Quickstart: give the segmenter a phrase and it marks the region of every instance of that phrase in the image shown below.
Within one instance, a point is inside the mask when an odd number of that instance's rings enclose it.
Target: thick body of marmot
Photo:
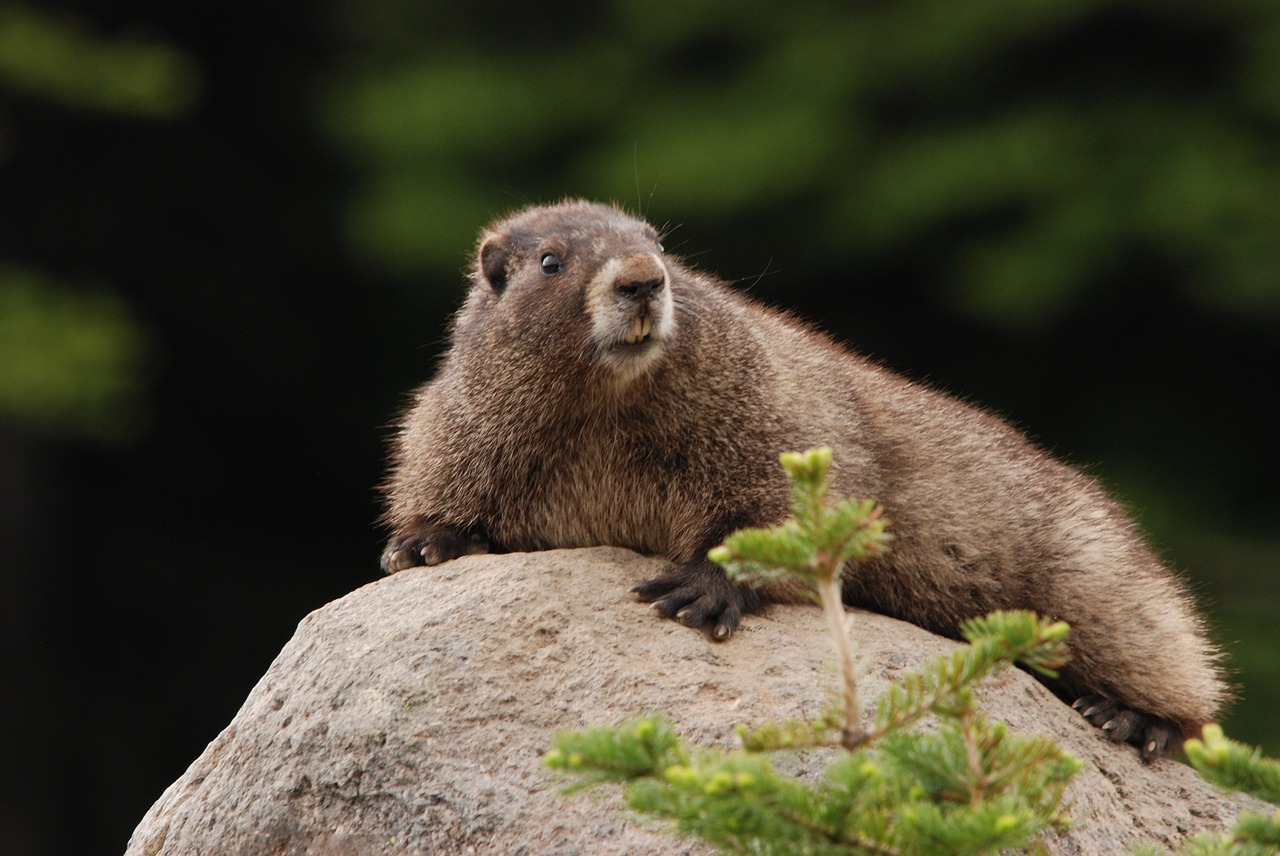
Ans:
[[[771,594],[733,586],[705,554],[738,527],[775,525],[788,515],[788,483],[778,463],[779,452],[831,445],[835,495],[875,498],[892,521],[892,552],[845,574],[844,600],[954,637],[960,620],[996,609],[1026,608],[1071,623],[1073,659],[1055,688],[1116,739],[1132,741],[1148,755],[1163,751],[1217,716],[1227,694],[1214,650],[1183,586],[1157,559],[1119,507],[1091,480],[1051,458],[998,418],[897,376],[785,314],[759,305],[665,253],[654,228],[612,207],[582,202],[527,208],[493,225],[481,235],[466,302],[452,322],[449,349],[434,379],[419,389],[394,441],[384,521],[393,531],[381,563],[388,572],[447,560],[468,552],[614,545],[668,558],[677,565],[670,573],[635,589],[661,613],[724,638]]]

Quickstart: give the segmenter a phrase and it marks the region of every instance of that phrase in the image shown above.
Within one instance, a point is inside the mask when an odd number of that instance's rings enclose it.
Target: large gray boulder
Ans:
[[[812,716],[835,682],[818,609],[780,606],[753,618],[727,643],[711,643],[700,633],[658,618],[628,595],[629,586],[660,571],[664,564],[617,548],[466,557],[432,569],[414,569],[374,582],[307,616],[230,724],[146,814],[129,841],[127,854],[606,854],[706,852],[627,812],[614,789],[566,799],[540,760],[556,730],[614,723],[644,712],[663,711],[694,744],[733,746],[733,723]],[[1267,809],[1249,798],[1219,795],[1190,769],[1167,759],[1144,765],[1131,747],[1115,746],[1028,675],[1009,669],[980,693],[984,711],[1019,731],[1049,734],[1086,763],[1069,792],[1072,831],[1048,842],[1055,853],[1116,853],[1142,840],[1172,846],[1200,829],[1228,827],[1242,808]],[[863,699],[873,700],[896,675],[955,645],[906,623],[853,610],[847,621],[861,660]],[[781,765],[804,775],[819,771],[822,758],[785,758]]]

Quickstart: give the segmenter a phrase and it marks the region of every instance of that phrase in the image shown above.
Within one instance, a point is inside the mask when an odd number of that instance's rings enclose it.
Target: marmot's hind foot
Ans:
[[[708,560],[698,560],[678,567],[674,570],[631,588],[641,602],[651,603],[656,611],[665,618],[672,618],[687,626],[705,629],[713,640],[722,641],[729,638],[737,628],[743,614],[758,610],[764,601],[756,590],[730,582],[721,568]]]
[[[390,574],[409,568],[436,565],[463,555],[489,552],[489,544],[479,535],[466,533],[451,527],[435,524],[423,524],[417,527],[400,530],[390,539],[381,557],[381,565],[385,573]]]
[[[1128,708],[1122,704],[1099,695],[1091,694],[1077,699],[1071,706],[1077,710],[1090,722],[1104,731],[1111,740],[1118,742],[1126,742],[1138,747],[1145,761],[1176,750],[1182,741],[1180,729],[1169,720]]]

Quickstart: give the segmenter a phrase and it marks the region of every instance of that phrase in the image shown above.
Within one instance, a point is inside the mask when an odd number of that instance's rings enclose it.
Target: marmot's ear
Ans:
[[[500,236],[490,236],[482,245],[479,254],[480,270],[485,279],[494,291],[500,293],[507,287],[507,265],[511,255],[511,250],[507,242]]]

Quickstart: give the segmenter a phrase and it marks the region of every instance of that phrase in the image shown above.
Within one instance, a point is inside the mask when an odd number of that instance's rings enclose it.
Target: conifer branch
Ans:
[[[830,508],[827,501],[830,485],[831,448],[823,448],[781,454],[780,462],[792,484],[791,496],[792,520],[771,529],[746,529],[733,534],[709,554],[735,581],[756,585],[776,581],[781,575],[794,574],[809,583],[816,590],[835,650],[840,682],[843,717],[841,744],[852,750],[866,742],[868,735],[862,727],[853,655],[841,593],[841,575],[847,562],[873,558],[886,552],[889,539],[882,510],[871,501],[846,500]]]
[[[1066,640],[1069,629],[1065,623],[1044,621],[1030,611],[1009,611],[996,613],[964,623],[960,630],[971,645],[936,658],[917,671],[907,673],[879,699],[874,729],[868,735],[871,740],[907,726],[932,712],[946,711],[959,715],[972,706],[972,700],[966,691],[968,687],[1017,660],[1047,673],[1064,664],[1069,657]]]
[[[1280,761],[1264,758],[1260,750],[1225,737],[1222,728],[1214,723],[1203,727],[1201,739],[1186,740],[1185,751],[1189,761],[1205,778],[1224,787],[1245,792],[1271,803],[1280,804]]]
[[[808,583],[818,596],[836,653],[840,682],[833,702],[815,718],[737,728],[744,750],[731,753],[690,753],[661,718],[641,719],[619,727],[558,735],[546,763],[578,777],[577,787],[608,781],[622,782],[628,805],[639,811],[670,819],[681,833],[696,835],[722,849],[756,854],[853,853],[893,856],[938,853],[989,853],[1028,845],[1044,828],[1065,823],[1059,811],[1066,785],[1081,764],[1046,738],[1009,735],[1000,723],[988,723],[976,710],[972,688],[980,680],[1019,659],[1047,675],[1067,661],[1066,624],[1047,622],[1028,612],[997,613],[968,622],[961,628],[970,645],[929,661],[881,696],[871,730],[862,728],[851,641],[840,591],[842,573],[857,573],[857,563],[884,554],[890,539],[882,511],[869,499],[828,503],[831,450],[820,449],[780,456],[792,486],[792,519],[774,528],[740,530],[709,554],[737,582],[763,586],[795,576]],[[760,752],[837,745],[848,750],[815,786],[776,774]],[[908,732],[909,725],[932,713],[940,725],[932,734]]]

